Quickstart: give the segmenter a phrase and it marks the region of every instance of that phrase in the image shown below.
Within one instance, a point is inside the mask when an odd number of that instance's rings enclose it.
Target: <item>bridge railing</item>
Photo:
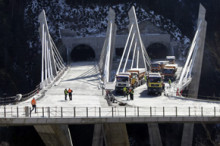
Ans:
[[[24,101],[30,98],[39,93],[40,89],[40,84],[38,84],[35,89],[27,93],[23,94],[17,94],[17,96],[4,97],[0,97],[0,105],[4,105],[17,103],[19,101]]]
[[[5,106],[1,106],[0,109],[0,118],[31,118],[29,117],[38,118],[109,118],[120,117],[124,118],[128,117],[220,117],[220,107],[166,107],[103,107],[105,108],[97,107],[37,107],[36,112],[36,114],[34,110],[31,113],[31,107],[20,107],[10,106],[12,107]]]

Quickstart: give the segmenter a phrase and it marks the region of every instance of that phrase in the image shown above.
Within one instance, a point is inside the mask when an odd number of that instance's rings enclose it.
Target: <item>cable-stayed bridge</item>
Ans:
[[[152,97],[147,94],[147,88],[146,84],[142,85],[134,89],[134,100],[128,100],[122,97],[115,97],[120,103],[126,103],[126,107],[117,105],[111,106],[105,95],[105,90],[110,87],[115,87],[115,81],[112,76],[113,60],[113,54],[116,35],[115,12],[111,9],[109,10],[108,25],[105,39],[98,62],[94,61],[80,62],[73,62],[67,65],[63,60],[49,32],[45,13],[43,10],[39,16],[40,27],[39,27],[42,49],[42,54],[41,83],[33,92],[23,97],[19,96],[11,97],[2,102],[8,104],[0,108],[1,125],[33,125],[47,146],[48,145],[73,145],[68,128],[68,124],[95,124],[94,136],[104,135],[105,145],[129,145],[126,127],[126,123],[148,123],[149,132],[152,145],[162,145],[157,123],[170,122],[190,123],[201,122],[218,122],[220,115],[220,106],[218,101],[208,101],[196,99],[198,92],[199,83],[201,71],[206,29],[205,10],[203,6],[200,6],[197,29],[185,62],[179,63],[176,82],[172,83],[171,87],[165,82],[165,91],[162,95]],[[122,55],[116,70],[116,75],[120,72],[126,72],[127,69],[138,68],[144,68],[147,74],[150,70],[152,61],[149,57],[146,49],[143,43],[134,7],[132,7],[128,13],[130,22],[129,27],[129,31]],[[181,145],[192,145],[192,136],[193,124],[184,124],[183,137]],[[64,101],[64,88],[71,88],[73,91],[73,96],[71,101]],[[37,113],[30,113],[30,102],[34,96],[37,100]],[[193,98],[186,98],[181,95],[181,91],[190,88],[188,96]],[[101,145],[102,138],[98,138],[93,140],[93,145]]]

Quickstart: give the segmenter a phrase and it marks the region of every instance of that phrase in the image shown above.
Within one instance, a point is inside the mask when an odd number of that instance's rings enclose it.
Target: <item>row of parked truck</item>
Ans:
[[[177,76],[176,73],[178,66],[175,62],[175,56],[166,56],[166,61],[156,61],[151,64],[151,73],[149,73],[148,78],[147,85],[148,83],[148,94],[152,94],[150,93],[157,94],[161,94],[164,90],[164,81],[169,81],[167,80],[175,81]]]
[[[151,72],[146,72],[145,68],[134,68],[130,69],[125,72],[120,72],[120,73],[116,75],[116,83],[115,88],[116,92],[122,92],[124,87],[130,88],[131,87],[135,88],[136,87],[141,85],[146,82],[148,89],[148,94],[160,94],[163,92],[164,88],[164,80],[167,81],[170,79],[171,80],[175,80],[176,78],[177,64],[175,64],[175,56],[167,56],[166,59],[168,60],[164,61],[157,61],[152,63],[151,66]]]
[[[176,73],[178,66],[175,62],[175,56],[167,56],[166,59],[166,61],[156,61],[151,64],[151,71],[153,72],[157,72],[161,73],[164,77],[164,80],[169,80],[169,79],[173,81],[176,79]]]

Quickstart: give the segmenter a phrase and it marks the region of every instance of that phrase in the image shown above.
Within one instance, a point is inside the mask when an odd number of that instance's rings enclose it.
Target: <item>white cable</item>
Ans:
[[[131,68],[133,68],[133,67],[135,56],[137,44],[137,39],[135,42],[134,52],[133,50],[133,55],[132,59]]]
[[[42,28],[41,32],[42,30],[41,34],[42,32],[42,39],[41,37],[42,43],[42,61],[41,64],[42,62],[41,71],[41,83],[43,84],[44,80],[44,42],[45,44],[44,40],[44,36],[45,38],[44,33],[44,25],[43,23],[41,28]],[[44,85],[41,86],[45,87],[44,86]]]
[[[124,64],[124,67],[122,72],[125,72],[125,67],[126,69],[128,59],[130,54],[130,52],[133,42],[135,34],[135,32],[133,32],[132,40],[131,40],[129,48],[127,55],[126,60]]]
[[[125,46],[121,59],[117,70],[116,75],[118,74],[121,67],[121,66],[124,56],[127,46],[128,42],[130,38],[131,33],[133,28],[133,23],[130,28],[129,33]],[[116,80],[115,78],[114,83]]]

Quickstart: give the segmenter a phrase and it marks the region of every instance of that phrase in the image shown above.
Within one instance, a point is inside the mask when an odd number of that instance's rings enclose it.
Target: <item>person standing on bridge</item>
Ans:
[[[35,108],[35,114],[36,112],[36,101],[34,97],[31,102],[32,106],[32,108],[30,112],[32,112]]]
[[[133,88],[129,90],[130,98],[130,100],[133,100],[134,95],[133,97],[134,92]]]
[[[69,88],[68,92],[69,94],[69,99],[72,100],[72,93],[73,91]]]
[[[67,100],[67,97],[68,93],[67,89],[64,90],[65,100]]]
[[[170,79],[168,80],[169,86],[171,89],[171,80]]]
[[[124,98],[127,94],[127,88],[125,87],[123,87],[123,90]]]

